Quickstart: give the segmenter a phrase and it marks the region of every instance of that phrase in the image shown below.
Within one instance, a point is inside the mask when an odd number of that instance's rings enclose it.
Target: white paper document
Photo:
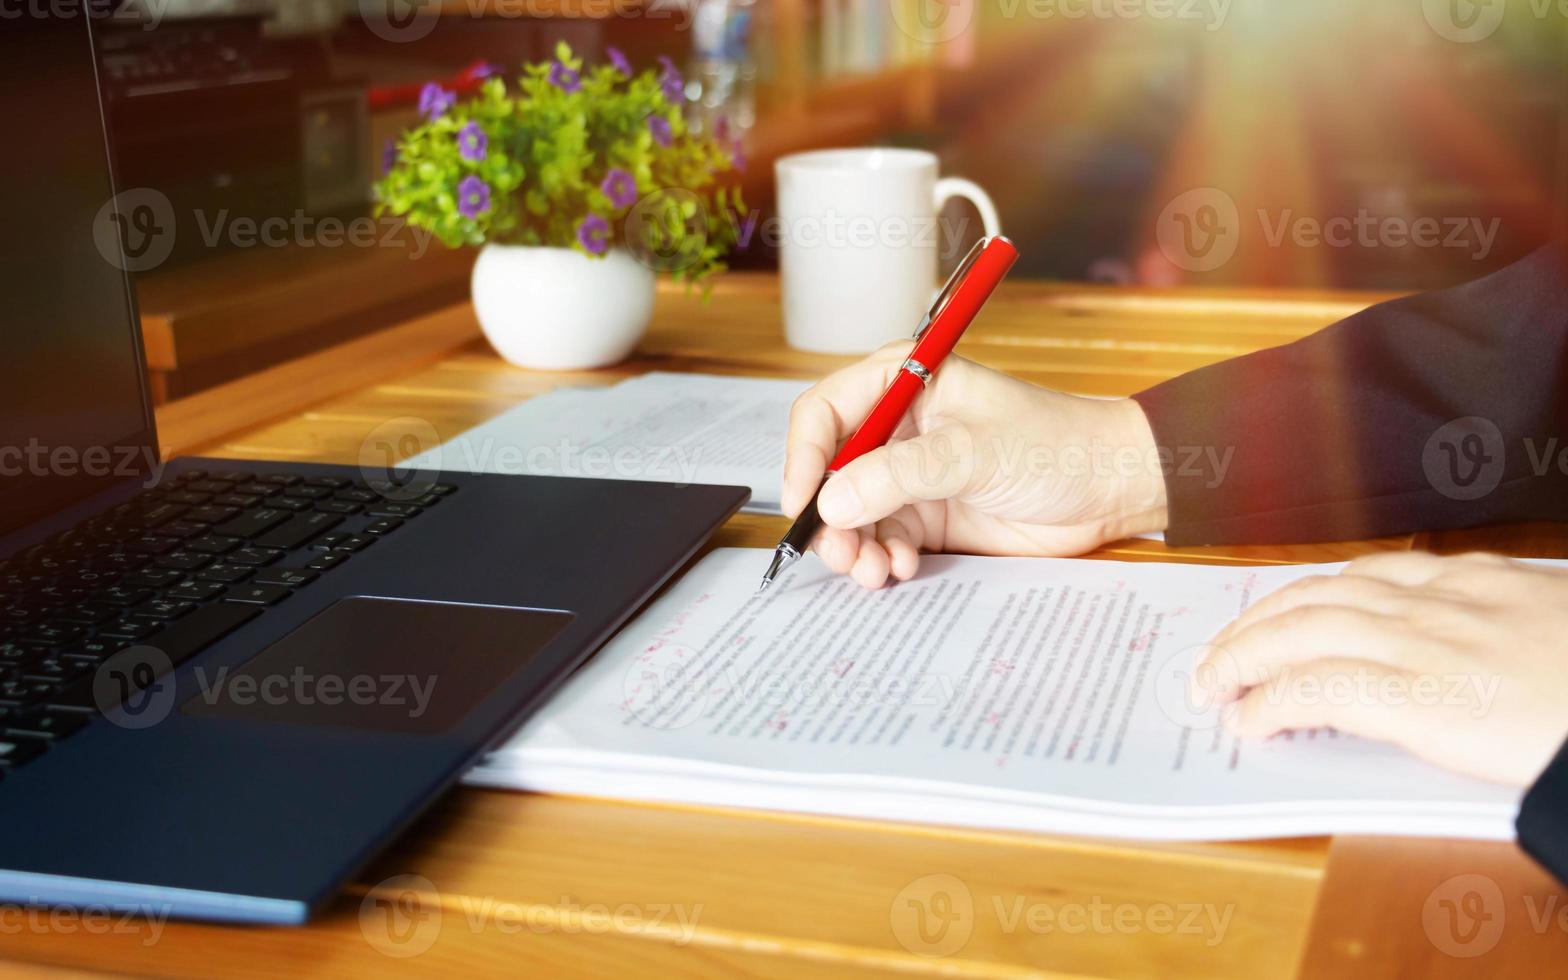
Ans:
[[[654,372],[602,389],[562,389],[530,400],[403,464],[409,467],[477,472],[604,478],[690,484],[719,484],[751,487],[752,497],[746,511],[779,514],[789,406],[813,382]]]
[[[1222,730],[1215,706],[1193,704],[1185,686],[1206,640],[1257,598],[1302,576],[1336,571],[1338,566],[1240,568],[1121,562],[927,556],[916,580],[869,593],[810,558],[789,569],[769,593],[752,594],[769,552],[726,548],[706,557],[574,676],[544,710],[465,778],[472,784],[551,792],[1108,836],[1175,839],[1218,839],[1349,833],[1511,838],[1520,791],[1446,773],[1390,746],[1319,730],[1260,740],[1239,740]],[[1351,687],[1324,697],[1375,696]]]

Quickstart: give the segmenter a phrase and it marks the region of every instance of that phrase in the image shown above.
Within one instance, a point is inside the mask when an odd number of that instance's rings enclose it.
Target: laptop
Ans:
[[[0,187],[6,244],[0,280],[0,398],[6,401],[0,438],[0,902],[84,906],[225,921],[298,924],[532,712],[747,500],[745,488],[451,473],[228,459],[159,459],[131,281],[94,233],[114,195],[88,19],[77,16],[18,19],[0,32],[0,83],[13,133]]]

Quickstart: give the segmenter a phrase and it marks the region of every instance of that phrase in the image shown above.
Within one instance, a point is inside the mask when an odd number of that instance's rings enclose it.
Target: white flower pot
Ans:
[[[598,368],[625,360],[645,333],[652,315],[656,274],[623,251],[613,250],[600,260],[566,248],[487,244],[480,250],[471,276],[472,303],[485,336],[503,358],[520,367],[557,370]]]

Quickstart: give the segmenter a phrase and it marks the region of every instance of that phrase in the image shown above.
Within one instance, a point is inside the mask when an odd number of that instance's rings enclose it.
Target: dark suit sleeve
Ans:
[[[1568,477],[1563,471],[1568,392],[1564,371],[1568,339],[1568,248],[1559,242],[1489,277],[1452,289],[1381,304],[1302,340],[1191,372],[1135,396],[1149,418],[1165,470],[1171,517],[1166,537],[1174,545],[1273,543],[1340,540],[1522,520],[1568,519]]]
[[[1509,521],[1568,519],[1568,476],[1564,472],[1568,331],[1568,247],[1558,243],[1490,277],[1453,289],[1380,305],[1293,344],[1197,370],[1135,396],[1149,418],[1164,463],[1171,516],[1166,539],[1177,545],[1344,540]],[[1568,751],[1566,746],[1523,799],[1516,826],[1521,847],[1568,884]]]
[[[1565,746],[1524,797],[1516,823],[1517,836],[1521,847],[1563,883],[1568,884],[1568,745]]]

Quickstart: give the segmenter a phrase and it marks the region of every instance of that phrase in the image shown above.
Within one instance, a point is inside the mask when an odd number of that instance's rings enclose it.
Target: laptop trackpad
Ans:
[[[574,618],[566,612],[355,596],[338,601],[236,669],[221,674],[210,671],[182,711],[195,715],[429,735],[447,731],[535,655]]]

